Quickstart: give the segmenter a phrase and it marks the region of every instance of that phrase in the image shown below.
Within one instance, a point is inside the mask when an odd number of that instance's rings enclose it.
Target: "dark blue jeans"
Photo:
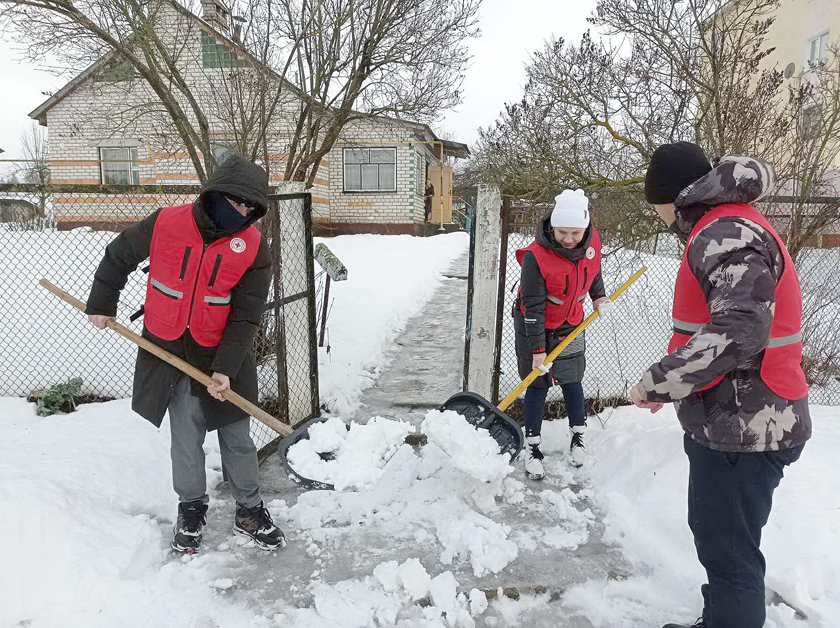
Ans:
[[[540,436],[545,403],[549,388],[540,388],[530,387],[526,390],[524,402],[525,430],[527,436]],[[570,426],[576,426],[585,425],[585,407],[583,390],[580,381],[561,385],[569,419]]]
[[[783,476],[784,468],[799,459],[803,446],[781,451],[755,453],[723,452],[710,449],[693,441],[689,435],[685,435],[684,446],[690,465],[688,496],[688,522],[694,537],[698,558],[707,572],[708,584],[702,587],[704,602],[703,617],[707,628],[761,628],[765,621],[765,560],[760,550],[761,532],[770,514],[773,493]]]

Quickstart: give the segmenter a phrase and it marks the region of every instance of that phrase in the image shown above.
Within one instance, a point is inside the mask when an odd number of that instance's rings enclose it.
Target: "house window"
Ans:
[[[423,156],[419,152],[416,156],[415,174],[416,192],[417,196],[423,196],[425,192],[425,165]]]
[[[814,105],[804,109],[802,116],[802,130],[804,138],[815,138],[819,133],[821,125],[821,109],[820,105]]]
[[[344,173],[344,191],[396,191],[396,148],[378,148],[347,148],[343,149]]]
[[[115,83],[119,82],[130,81],[136,77],[136,73],[131,63],[127,61],[111,62],[94,75],[94,81]]]
[[[202,53],[203,68],[235,68],[246,64],[244,60],[240,60],[232,49],[226,45],[217,43],[215,36],[203,31],[201,35]]]
[[[106,148],[99,148],[100,153],[101,179],[103,185],[139,185],[139,177],[138,148],[122,147]]]
[[[810,40],[808,44],[808,61],[811,66],[815,66],[822,62],[826,62],[828,58],[829,31],[822,34]]]

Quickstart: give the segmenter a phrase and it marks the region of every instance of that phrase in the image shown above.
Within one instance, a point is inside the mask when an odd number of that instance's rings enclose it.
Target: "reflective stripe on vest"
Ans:
[[[255,260],[261,242],[261,234],[255,227],[251,226],[229,237],[219,239],[206,246],[193,216],[192,204],[161,209],[153,229],[150,251],[149,275],[144,306],[146,328],[156,337],[171,341],[178,339],[187,331],[198,344],[205,347],[216,347],[221,340],[231,308],[232,291]]]
[[[677,333],[691,336],[703,327],[704,323],[692,323],[673,318],[673,331]],[[801,342],[802,338],[801,331],[791,335],[777,338],[771,337],[768,342],[767,348],[776,348]]]
[[[555,329],[566,323],[577,325],[583,320],[583,303],[594,280],[599,274],[601,263],[601,241],[597,230],[592,226],[589,245],[583,257],[575,262],[571,261],[555,252],[534,242],[527,247],[516,251],[517,261],[522,264],[527,253],[532,253],[537,261],[542,277],[545,281],[547,294],[546,301],[545,324],[547,329]],[[520,301],[520,310],[524,314],[524,307]]]
[[[229,294],[223,297],[219,296],[204,296],[204,302],[214,305],[225,305],[231,303],[231,295]]]
[[[174,289],[164,285],[153,277],[149,277],[149,282],[156,288],[165,294],[165,295],[174,299],[184,299],[184,293],[179,290]]]
[[[736,218],[749,223],[769,234],[775,239],[783,258],[783,269],[775,288],[775,305],[769,339],[761,361],[760,378],[776,395],[788,400],[797,400],[807,396],[808,388],[802,365],[801,323],[802,301],[800,285],[794,264],[781,238],[762,214],[748,204],[725,204],[711,208],[693,227],[677,276],[672,317],[674,332],[668,350],[672,352],[685,345],[698,330],[710,321],[710,313],[704,292],[688,264],[689,252],[698,234],[711,224],[721,219]],[[700,390],[711,388],[719,382],[719,378]]]

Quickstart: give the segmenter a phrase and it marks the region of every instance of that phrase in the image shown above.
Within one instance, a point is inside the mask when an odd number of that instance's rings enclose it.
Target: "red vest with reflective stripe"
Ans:
[[[759,211],[748,204],[723,204],[715,207],[702,217],[692,229],[676,282],[673,307],[674,332],[668,347],[669,353],[686,344],[699,328],[710,321],[709,309],[701,286],[689,267],[688,256],[689,249],[695,238],[705,227],[722,218],[741,218],[755,223],[774,237],[783,256],[783,272],[775,288],[775,307],[769,342],[762,361],[760,375],[762,381],[775,393],[786,400],[797,400],[807,396],[808,388],[802,366],[801,320],[802,312],[802,300],[799,279],[792,260],[781,238]],[[716,385],[724,378],[720,377],[703,389],[705,390]]]
[[[261,233],[253,225],[231,237],[219,239],[205,248],[203,239],[192,215],[193,204],[161,209],[154,226],[150,248],[150,264],[144,308],[146,326],[151,333],[160,338],[171,341],[181,337],[188,327],[192,336],[199,345],[207,347],[217,346],[221,340],[230,310],[231,291],[254,261],[260,245]]]
[[[583,259],[573,262],[534,241],[530,246],[516,251],[517,261],[522,265],[526,253],[530,252],[534,254],[545,282],[547,291],[546,316],[546,329],[558,329],[565,321],[575,326],[583,321],[583,302],[601,266],[601,240],[597,231],[593,226],[590,244]],[[524,315],[524,305],[519,305]]]

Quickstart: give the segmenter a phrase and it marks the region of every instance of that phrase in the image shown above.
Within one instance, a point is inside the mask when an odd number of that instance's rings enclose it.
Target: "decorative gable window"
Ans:
[[[238,58],[235,52],[229,46],[222,43],[217,43],[215,36],[211,33],[203,32],[201,34],[202,56],[203,68],[236,68],[247,64],[244,60]]]
[[[131,147],[101,147],[99,150],[100,154],[101,180],[103,185],[139,185],[139,170],[138,149]]]
[[[114,83],[128,81],[134,79],[137,75],[131,63],[127,61],[116,61],[108,64],[94,75],[94,81],[99,82],[107,82]]]
[[[396,147],[378,147],[374,148],[343,148],[344,186],[344,191],[396,191]]]

